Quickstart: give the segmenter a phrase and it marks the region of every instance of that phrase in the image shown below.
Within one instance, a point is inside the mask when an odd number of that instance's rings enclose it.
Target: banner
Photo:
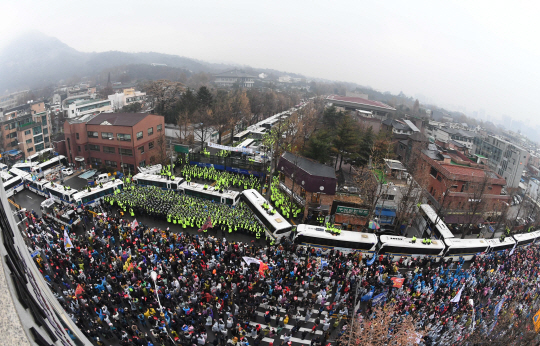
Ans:
[[[383,292],[373,298],[372,302],[372,306],[374,306],[383,302],[386,301],[386,296],[387,292]]]
[[[498,316],[499,313],[505,300],[505,298],[504,298],[496,305],[494,313],[494,316]]]
[[[368,260],[366,264],[368,265],[366,266],[370,266],[375,262],[376,256],[376,254],[373,254],[372,258]]]
[[[134,230],[139,226],[139,224],[135,218],[131,225],[131,229]]]
[[[393,285],[394,288],[398,288],[402,287],[402,286],[404,282],[405,278],[398,278],[395,277],[391,278]]]
[[[218,144],[214,143],[208,142],[208,147],[224,150],[236,152],[241,152],[252,153],[255,151],[251,148],[233,147]]]
[[[208,229],[209,228],[213,228],[213,224],[212,223],[210,215],[207,220],[203,225],[198,231],[199,232],[201,232]]]
[[[460,290],[458,292],[454,298],[452,298],[450,302],[457,303],[459,303],[461,296],[464,286],[462,286]]]
[[[255,258],[251,257],[243,257],[244,261],[248,264],[253,264],[251,263],[258,264],[261,262],[261,261]]]
[[[264,276],[264,271],[269,269],[268,265],[262,261],[260,261],[259,269],[259,273],[263,278]]]
[[[369,292],[365,295],[361,297],[361,301],[370,301],[368,300],[372,299],[373,293],[373,291],[371,291]]]
[[[513,247],[509,254],[509,256],[513,255],[514,252],[517,244],[517,242],[516,242]]]

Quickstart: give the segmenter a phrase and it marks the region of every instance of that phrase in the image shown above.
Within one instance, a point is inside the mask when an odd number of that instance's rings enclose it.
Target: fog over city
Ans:
[[[428,1],[404,2],[400,1],[380,2],[281,1],[265,2],[237,1],[157,2],[135,1],[126,2],[4,1],[0,6],[3,17],[0,27],[0,48],[24,32],[37,30],[83,52],[100,52],[114,50],[129,52],[156,52],[174,54],[210,62],[220,62],[299,73],[308,77],[351,82],[396,94],[400,91],[421,101],[474,115],[480,110],[484,120],[500,122],[503,114],[520,120],[525,124],[540,124],[534,113],[540,106],[538,81],[540,72],[538,65],[540,49],[535,40],[540,25],[534,17],[539,5],[533,2],[508,3],[487,1],[441,3]]]

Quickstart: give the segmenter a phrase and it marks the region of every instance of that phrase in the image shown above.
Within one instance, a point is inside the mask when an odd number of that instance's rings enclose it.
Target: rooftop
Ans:
[[[285,152],[282,156],[284,159],[303,170],[310,175],[331,178],[336,179],[334,168],[329,166],[324,165],[317,162],[304,157],[293,154],[289,152]]]
[[[140,122],[146,117],[150,115],[146,113],[102,113],[87,122],[88,125],[101,125],[126,126],[133,126]]]
[[[360,105],[370,106],[377,107],[389,110],[395,111],[396,110],[392,107],[381,102],[377,101],[369,100],[357,97],[349,97],[343,96],[333,95],[326,98],[327,101],[339,101],[357,104]]]

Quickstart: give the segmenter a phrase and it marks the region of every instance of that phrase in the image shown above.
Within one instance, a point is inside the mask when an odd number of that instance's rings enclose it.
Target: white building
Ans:
[[[143,103],[146,99],[146,92],[135,91],[132,87],[128,89],[124,89],[122,93],[116,93],[107,97],[111,102],[112,110],[118,110],[125,106],[138,102]]]
[[[70,104],[68,108],[68,112],[67,117],[72,118],[84,115],[91,114],[96,114],[106,112],[112,112],[113,109],[111,100],[84,100],[82,101],[78,101]]]
[[[214,81],[218,87],[231,87],[236,84],[243,88],[249,88],[253,87],[254,83],[256,77],[247,74],[239,70],[235,69],[218,74],[214,75],[215,81]]]

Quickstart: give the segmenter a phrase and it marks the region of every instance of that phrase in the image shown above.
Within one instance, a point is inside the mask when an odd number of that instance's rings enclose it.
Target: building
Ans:
[[[350,97],[344,96],[332,95],[326,98],[327,104],[337,107],[341,107],[345,109],[345,110],[354,111],[360,110],[365,111],[372,112],[373,116],[382,120],[388,116],[395,113],[396,109],[390,106],[378,101],[374,101],[363,98],[357,97]]]
[[[414,162],[408,162],[411,160],[412,154],[415,150],[421,150],[425,149],[428,145],[428,140],[422,133],[418,132],[414,132],[413,134],[404,139],[399,140],[394,147],[394,150],[397,156],[397,159],[409,167],[409,164],[414,164]]]
[[[45,102],[35,102],[10,109],[4,113],[0,111],[0,131],[1,137],[0,144],[4,151],[10,151],[14,153],[18,150],[21,155],[15,155],[18,157],[26,157],[34,154],[50,146],[50,136],[51,132],[50,115],[45,109]]]
[[[112,102],[111,100],[91,100],[82,100],[73,102],[69,105],[68,110],[67,117],[72,118],[92,114],[98,114],[104,112],[109,112],[113,111]]]
[[[0,333],[2,337],[1,345],[36,346],[50,345],[55,346],[69,346],[92,345],[65,310],[48,285],[34,259],[38,254],[42,259],[46,258],[39,248],[30,251],[24,233],[27,224],[15,219],[16,214],[11,212],[13,208],[8,201],[1,178],[0,181],[0,243],[0,297],[3,318],[0,324]]]
[[[414,133],[420,133],[418,127],[409,120],[403,119],[391,119],[389,118],[382,121],[382,130],[387,132],[391,132],[393,139],[406,139]]]
[[[117,110],[121,109],[125,106],[127,106],[138,102],[143,104],[146,100],[146,93],[138,91],[132,88],[127,88],[129,89],[125,89],[120,93],[116,93],[107,97],[111,101],[111,105],[113,110]]]
[[[121,169],[132,174],[137,172],[137,167],[158,163],[165,155],[164,117],[145,113],[102,113],[96,115],[92,114],[67,120],[64,125],[65,135],[69,162],[75,164],[76,167],[108,167],[112,169]]]
[[[474,154],[481,155],[488,158],[488,164],[490,168],[501,176],[506,180],[506,185],[510,188],[518,188],[522,174],[526,167],[530,154],[527,150],[501,137],[497,137],[492,135],[485,136],[487,137],[478,136],[474,138]]]
[[[231,87],[236,84],[243,88],[249,88],[253,87],[256,77],[247,74],[237,69],[235,69],[214,75],[215,81],[214,79],[215,84],[219,87]]]
[[[433,138],[437,141],[445,143],[449,143],[450,141],[454,141],[465,146],[467,149],[471,150],[473,146],[474,139],[476,135],[475,133],[469,131],[443,126],[434,129],[431,133]]]
[[[278,167],[280,184],[279,188],[287,194],[300,206],[304,208],[304,217],[316,213],[328,214],[336,194],[337,180],[334,168],[300,156],[286,152],[279,158]]]
[[[502,195],[502,190],[506,183],[505,179],[488,169],[483,165],[474,163],[462,154],[456,151],[450,151],[441,152],[437,150],[431,150],[427,149],[422,151],[420,156],[421,160],[420,164],[422,169],[420,173],[420,177],[423,181],[429,197],[429,201],[438,208],[442,207],[446,210],[453,210],[458,211],[466,209],[471,202],[481,202],[475,200],[480,199],[483,204],[488,205],[492,205],[498,202],[506,202],[510,200],[510,195]]]
[[[381,120],[373,116],[372,112],[368,111],[357,110],[355,116],[356,119],[362,128],[365,129],[371,128],[374,134],[378,134],[381,130],[382,122]]]

